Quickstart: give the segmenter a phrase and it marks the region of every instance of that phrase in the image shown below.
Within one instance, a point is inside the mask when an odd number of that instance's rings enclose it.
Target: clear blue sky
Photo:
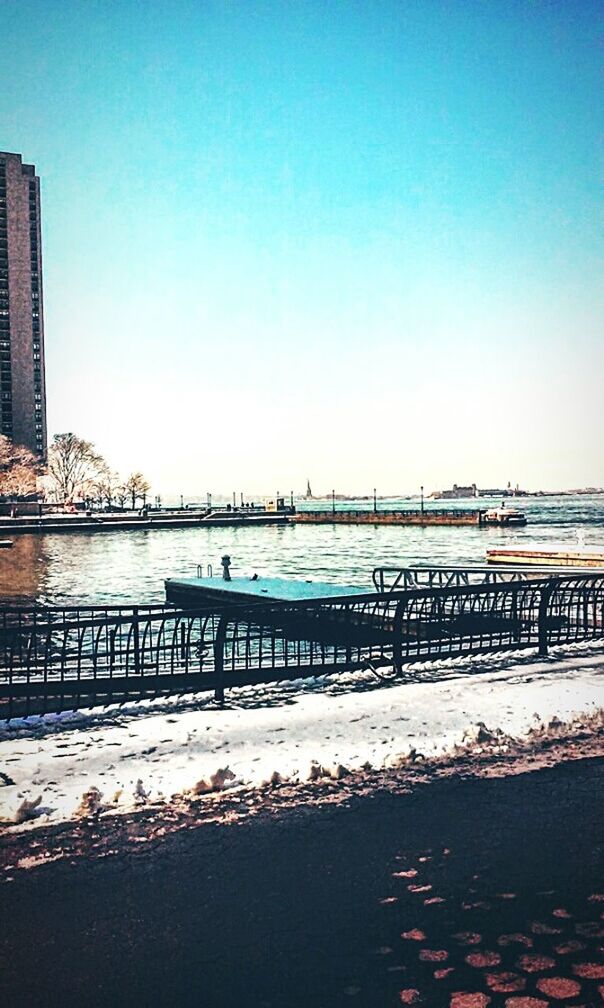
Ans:
[[[4,0],[0,8],[3,83],[0,92],[0,149],[21,152],[42,177],[49,424],[51,433],[71,429],[92,440],[121,471],[144,468],[158,493],[300,488],[309,476],[315,490],[412,491],[468,482],[495,485],[511,480],[532,487],[604,485],[604,321],[602,290],[602,9],[599,2],[432,0],[238,2]]]

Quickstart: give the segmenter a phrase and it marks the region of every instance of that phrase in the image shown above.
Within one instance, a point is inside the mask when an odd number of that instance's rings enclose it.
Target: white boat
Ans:
[[[523,526],[527,524],[527,519],[525,514],[517,508],[507,507],[503,503],[501,507],[492,509],[485,512],[483,520],[484,524],[503,526]]]

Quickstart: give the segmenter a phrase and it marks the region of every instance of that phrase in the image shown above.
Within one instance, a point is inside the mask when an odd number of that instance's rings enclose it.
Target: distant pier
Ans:
[[[403,525],[479,526],[483,525],[486,512],[478,509],[470,510],[442,509],[418,510],[345,510],[324,509],[298,511],[293,518],[296,523],[317,524],[360,524]]]
[[[329,508],[297,511],[294,507],[282,505],[277,509],[258,507],[198,509],[194,510],[188,508],[168,510],[143,509],[139,512],[104,512],[48,513],[40,515],[24,514],[16,517],[0,516],[0,538],[6,534],[82,532],[104,532],[152,529],[189,528],[205,526],[244,527],[263,525],[309,524],[426,526],[480,527],[494,523],[485,509],[414,509],[382,510]]]
[[[282,525],[289,522],[291,515],[290,510],[272,511],[260,508],[226,509],[195,511],[186,509],[171,511],[150,511],[146,513],[127,512],[111,513],[95,512],[89,515],[79,512],[72,514],[50,514],[39,516],[0,517],[0,535],[11,534],[35,534],[81,532],[87,533],[158,529],[235,526]]]

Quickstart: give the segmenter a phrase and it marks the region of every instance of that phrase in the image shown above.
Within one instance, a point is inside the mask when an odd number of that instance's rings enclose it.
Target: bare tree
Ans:
[[[120,484],[120,485],[116,487],[115,494],[115,498],[120,508],[124,509],[126,501],[128,497],[128,490],[124,484]]]
[[[135,509],[137,500],[140,499],[145,502],[147,494],[150,488],[150,484],[140,471],[130,475],[124,484],[124,488],[130,497],[133,511]]]
[[[119,485],[119,478],[116,473],[107,468],[103,473],[99,479],[92,483],[91,488],[91,494],[101,507],[104,503],[110,507],[118,495]]]
[[[76,436],[73,432],[55,435],[49,450],[48,469],[55,497],[60,500],[71,500],[76,496],[84,497],[89,490],[106,474],[108,467],[101,455],[97,452],[93,444]]]
[[[0,435],[0,495],[11,497],[23,497],[28,496],[36,492],[37,484],[37,478],[41,471],[41,462],[30,450],[23,446],[15,444],[5,435]]]

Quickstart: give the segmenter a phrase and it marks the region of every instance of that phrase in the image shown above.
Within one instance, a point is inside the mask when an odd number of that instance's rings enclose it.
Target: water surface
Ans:
[[[0,551],[0,599],[35,600],[47,604],[164,602],[164,577],[195,575],[197,564],[212,564],[216,574],[220,569],[220,557],[226,552],[232,556],[233,572],[272,574],[354,584],[370,589],[372,568],[381,565],[484,563],[486,549],[496,544],[558,542],[604,545],[604,496],[519,499],[517,503],[528,515],[530,524],[522,529],[435,526],[427,527],[306,525],[223,528],[195,528],[14,536],[13,549]],[[427,503],[426,507],[477,507],[477,501]],[[417,506],[408,502],[380,502],[379,507]],[[338,509],[371,505],[336,503]],[[489,501],[480,501],[480,506],[491,506]]]

